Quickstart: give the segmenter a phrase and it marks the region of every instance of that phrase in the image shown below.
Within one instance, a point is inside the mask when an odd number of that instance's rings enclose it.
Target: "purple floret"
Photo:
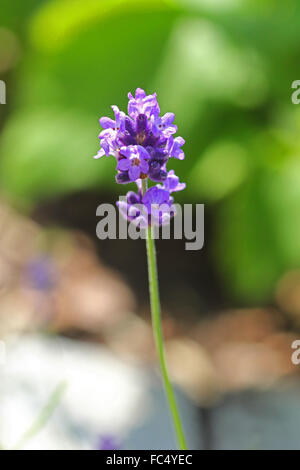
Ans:
[[[143,196],[140,190],[138,193],[131,191],[126,194],[126,201],[118,201],[117,204],[122,215],[127,219],[143,229],[151,225],[158,226],[168,224],[170,220],[175,214],[175,209],[173,206],[173,199],[170,195],[169,191],[166,190],[157,186],[150,187]]]
[[[135,92],[135,96],[134,98],[130,92],[128,95],[129,100],[128,107],[128,113],[132,118],[136,119],[141,114],[145,114],[148,118],[155,114],[159,114],[160,110],[157,102],[156,93],[152,95],[147,96],[144,90],[137,88]]]
[[[124,146],[120,148],[120,155],[117,166],[117,170],[120,172],[128,172],[128,176],[131,181],[135,181],[140,178],[147,177],[149,166],[148,161],[150,157],[146,149],[141,146],[137,145],[127,146],[129,147]]]
[[[174,170],[170,170],[167,175],[166,179],[164,181],[163,186],[159,186],[166,190],[170,193],[173,192],[177,192],[185,189],[186,185],[185,183],[180,183],[178,178],[175,174]]]

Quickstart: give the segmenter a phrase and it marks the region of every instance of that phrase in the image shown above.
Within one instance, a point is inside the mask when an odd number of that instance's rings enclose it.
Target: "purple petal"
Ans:
[[[163,189],[158,188],[157,186],[154,186],[149,189],[148,189],[143,198],[143,203],[148,206],[151,206],[151,204],[157,204],[159,205],[168,202],[170,197],[169,192]]]
[[[150,158],[150,156],[147,150],[143,147],[139,145],[140,146],[137,146],[138,153],[141,159],[146,159],[146,160]]]
[[[128,117],[126,117],[125,120],[125,127],[126,131],[131,135],[129,136],[135,136],[135,131],[134,124],[133,120]]]
[[[141,203],[141,199],[139,195],[132,191],[131,191],[127,193],[126,197],[129,204],[134,204]]]
[[[186,185],[185,183],[181,183],[180,184],[179,179],[175,174],[174,170],[170,170],[168,173],[166,180],[164,182],[163,186],[159,186],[165,189],[171,193],[172,192],[177,192],[182,190],[185,189]]]
[[[132,154],[132,147],[130,146],[122,146],[120,149],[120,154],[126,156],[124,157],[130,158]]]
[[[174,139],[173,136],[170,136],[168,139],[166,147],[166,149],[168,152],[169,154],[171,151],[174,143]]]
[[[131,180],[129,176],[128,171],[124,171],[126,172],[119,172],[116,176],[115,178],[117,183],[120,184],[126,184],[130,182],[131,182]]]
[[[119,160],[117,165],[117,169],[121,171],[125,171],[129,170],[130,166],[130,162],[127,158],[123,158]]]
[[[147,162],[148,161],[142,160],[140,162],[139,168],[140,166],[140,170],[144,173],[147,174],[149,170],[149,166]]]
[[[158,170],[157,168],[153,169],[153,168],[154,167],[150,168],[149,175],[150,179],[155,182],[162,182],[166,179],[167,175],[167,172],[163,169],[161,169],[160,164]]]
[[[104,139],[101,143],[103,149],[106,155],[109,156],[110,152],[110,148],[109,143],[105,140]]]
[[[174,141],[179,144],[180,147],[184,145],[185,144],[185,140],[180,136],[179,136],[175,138]]]
[[[173,156],[178,159],[180,160],[184,160],[185,156],[184,152],[182,151],[184,150],[179,149],[181,150],[176,151]]]
[[[97,154],[98,155],[96,155],[92,158],[97,159],[98,159],[105,155],[105,151],[102,149],[100,149]]]
[[[115,105],[113,105],[111,106],[115,115],[115,119],[116,123],[115,122],[116,128],[116,130],[119,131],[124,132],[125,128],[125,113],[120,111],[118,107]]]
[[[146,93],[143,89],[139,88],[137,88],[135,92],[135,99],[137,100],[142,99],[146,97]]]
[[[134,181],[139,178],[140,174],[140,170],[139,167],[135,166],[131,166],[129,170],[129,176],[132,181]]]
[[[147,120],[147,116],[144,114],[139,114],[137,118],[136,128],[137,132],[138,133],[145,132],[147,128],[148,121]]]
[[[115,126],[115,121],[107,117],[101,117],[99,121],[101,126],[105,129],[112,128],[112,130]]]
[[[168,126],[172,124],[175,118],[175,115],[176,114],[168,112],[170,113],[167,113],[161,118],[162,122],[165,126]]]

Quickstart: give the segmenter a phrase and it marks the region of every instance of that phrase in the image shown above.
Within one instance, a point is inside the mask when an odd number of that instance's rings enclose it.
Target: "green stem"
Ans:
[[[166,395],[173,421],[179,447],[183,450],[187,449],[184,433],[179,414],[175,397],[168,374],[164,353],[163,336],[161,322],[161,315],[159,295],[157,269],[155,242],[151,227],[148,227],[147,232],[146,244],[147,248],[148,269],[149,283],[149,289],[151,306],[152,322],[154,334],[163,380]]]
[[[45,406],[43,407],[38,416],[31,426],[22,436],[12,450],[17,450],[21,448],[31,439],[37,434],[41,431],[41,430],[46,424],[58,405],[66,389],[67,385],[65,381],[59,383],[55,390],[54,390]]]

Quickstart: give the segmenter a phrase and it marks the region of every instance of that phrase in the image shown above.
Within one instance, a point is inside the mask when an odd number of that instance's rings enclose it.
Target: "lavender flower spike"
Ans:
[[[174,157],[180,159],[184,159],[184,154],[181,148],[184,143],[184,139],[172,136],[177,132],[177,127],[174,123],[175,117],[174,113],[167,113],[161,116],[156,94],[146,95],[144,90],[137,88],[134,96],[129,92],[128,116],[116,106],[112,106],[114,113],[114,119],[105,116],[100,119],[100,124],[103,128],[99,136],[101,148],[95,158],[99,158],[105,155],[115,157],[117,161],[117,174],[116,179],[118,183],[124,184],[142,179],[148,179],[157,183],[161,183],[167,178],[167,165],[169,158]]]
[[[116,181],[120,184],[125,184],[136,182],[140,192],[142,180],[149,180],[161,184],[157,186],[160,191],[152,190],[148,194],[162,194],[162,191],[169,193],[164,202],[171,201],[170,193],[185,189],[185,183],[179,183],[179,179],[172,170],[168,172],[167,165],[170,158],[184,159],[184,153],[182,149],[185,140],[181,137],[173,137],[177,131],[177,127],[174,123],[175,115],[169,112],[161,116],[156,94],[147,95],[141,88],[137,88],[134,96],[129,92],[128,116],[116,106],[112,106],[115,118],[103,117],[99,120],[103,129],[99,135],[101,148],[95,158],[99,158],[105,155],[116,157]],[[141,203],[146,196],[146,194],[142,197],[138,196]]]

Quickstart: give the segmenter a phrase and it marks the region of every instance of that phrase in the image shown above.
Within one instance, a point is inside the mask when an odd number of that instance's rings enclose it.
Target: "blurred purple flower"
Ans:
[[[115,436],[107,434],[107,435],[100,436],[97,445],[97,450],[119,450],[120,444],[118,440]]]
[[[30,286],[36,290],[47,291],[53,288],[56,283],[57,273],[56,273],[52,262],[49,258],[45,257],[42,257],[31,260],[25,267],[25,273],[26,279]]]

